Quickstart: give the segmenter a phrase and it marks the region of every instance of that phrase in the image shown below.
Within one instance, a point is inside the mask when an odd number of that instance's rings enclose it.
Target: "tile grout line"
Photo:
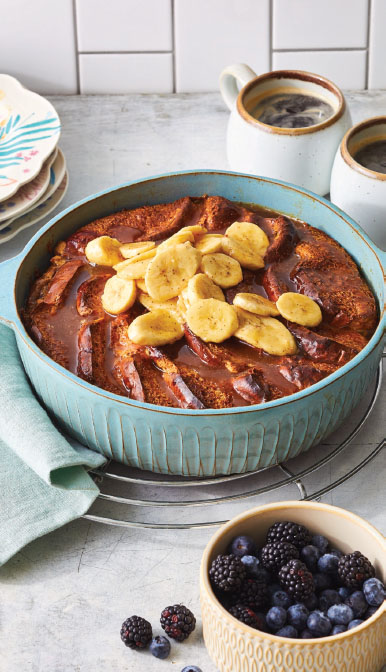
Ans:
[[[366,45],[365,47],[352,47],[348,48],[342,47],[331,47],[309,48],[281,48],[273,49],[273,53],[281,53],[314,52],[336,52],[334,51],[343,52],[356,52],[360,51],[365,52],[369,49]]]
[[[175,29],[175,0],[170,0],[171,6],[171,18],[172,40],[172,67],[173,89],[173,93],[176,93],[176,52]]]
[[[77,55],[127,55],[134,54],[132,55],[141,54],[150,54],[152,55],[171,54],[174,52],[171,50],[161,50],[157,51],[145,50],[139,51],[79,51]]]
[[[367,36],[367,47],[366,60],[365,83],[365,90],[368,90],[369,86],[369,76],[370,54],[370,48],[371,20],[372,0],[368,0],[368,13]]]
[[[78,30],[77,21],[76,4],[76,0],[72,0],[73,18],[73,27],[74,33],[75,51],[76,73],[77,94],[79,95],[81,93],[80,88],[80,72],[79,55]]]

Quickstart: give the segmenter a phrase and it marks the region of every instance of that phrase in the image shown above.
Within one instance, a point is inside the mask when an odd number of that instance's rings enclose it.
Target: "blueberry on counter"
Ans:
[[[294,627],[298,630],[303,630],[306,628],[307,620],[309,615],[309,611],[304,604],[296,603],[288,608],[287,613],[287,620],[289,624]]]
[[[296,629],[291,625],[286,625],[274,634],[278,636],[289,638],[296,638],[298,637],[298,633]]]
[[[328,617],[323,614],[323,612],[315,610],[316,611],[311,612],[307,620],[307,628],[312,632],[314,636],[321,637],[328,636],[332,628],[331,622]]]
[[[160,659],[166,659],[169,655],[171,648],[170,641],[166,637],[162,636],[157,636],[151,640],[149,649],[153,656]]]
[[[346,604],[333,604],[328,610],[327,615],[330,620],[333,624],[340,625],[348,625],[353,619],[354,614],[352,609]]]
[[[360,618],[364,615],[367,610],[368,606],[364,593],[361,591],[355,591],[345,600],[345,604],[349,606],[352,610],[355,618]]]
[[[234,555],[239,557],[248,556],[254,556],[256,552],[256,545],[254,540],[249,536],[245,535],[241,535],[232,540],[230,552]]]
[[[194,666],[189,665],[185,667],[180,671],[183,672],[202,672],[201,668]]]
[[[284,626],[286,622],[287,616],[286,610],[283,608],[278,606],[274,606],[267,612],[266,617],[266,622],[269,628],[274,631],[280,630]]]
[[[379,579],[375,578],[369,578],[364,582],[363,587],[363,592],[366,600],[369,605],[379,607],[386,598],[385,588],[383,584]]]

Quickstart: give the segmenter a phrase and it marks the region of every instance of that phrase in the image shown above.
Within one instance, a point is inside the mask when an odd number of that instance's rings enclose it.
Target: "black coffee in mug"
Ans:
[[[249,111],[251,115],[261,122],[273,126],[285,128],[303,128],[319,124],[328,119],[334,114],[335,110],[327,101],[320,97],[299,91],[294,90],[293,92],[280,92],[268,94],[259,100]]]
[[[371,170],[381,173],[386,174],[386,138],[381,140],[378,140],[367,145],[361,149],[354,155],[354,159],[363,166]]]

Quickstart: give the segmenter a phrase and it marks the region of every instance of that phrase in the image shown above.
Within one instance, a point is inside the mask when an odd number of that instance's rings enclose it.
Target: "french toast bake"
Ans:
[[[47,271],[34,282],[22,317],[31,337],[48,356],[81,378],[110,392],[158,405],[194,409],[231,407],[262,403],[289,395],[326,377],[354,357],[368,342],[378,322],[375,298],[352,258],[338,243],[322,231],[307,224],[251,206],[237,204],[216,196],[184,197],[172,203],[123,210],[87,224],[57,246]]]

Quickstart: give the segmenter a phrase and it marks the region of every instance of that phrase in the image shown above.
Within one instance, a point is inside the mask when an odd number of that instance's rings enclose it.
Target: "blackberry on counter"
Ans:
[[[254,610],[258,611],[268,604],[269,600],[269,592],[266,584],[251,578],[247,578],[242,585],[239,591],[232,595],[233,603],[238,604],[245,605]]]
[[[370,561],[358,551],[342,556],[338,561],[338,573],[341,580],[344,585],[350,588],[358,589],[362,587],[364,581],[375,576],[375,570]]]
[[[278,542],[268,543],[261,549],[261,561],[264,567],[271,572],[275,573],[279,572],[280,568],[290,560],[299,558],[299,551],[293,544],[285,541],[276,541]]]
[[[152,627],[150,623],[141,617],[135,615],[130,617],[123,622],[120,633],[121,638],[126,646],[132,649],[143,649],[147,647],[152,638]]]
[[[269,529],[267,535],[267,543],[273,543],[279,541],[284,541],[292,544],[300,549],[307,545],[311,544],[311,534],[304,526],[290,521],[280,521],[273,524]]]
[[[304,563],[297,559],[292,559],[279,570],[279,580],[283,588],[296,600],[301,601],[308,598],[314,591],[314,585],[313,576]]]
[[[196,620],[192,612],[188,608],[181,604],[176,604],[178,605],[168,606],[162,611],[160,620],[161,626],[169,637],[181,642],[188,638],[195,628]]]
[[[229,611],[230,614],[243,623],[261,631],[265,631],[265,620],[261,614],[257,614],[251,609],[247,606],[241,604],[237,604],[230,608]]]
[[[232,554],[228,555],[218,555],[213,561],[209,571],[210,579],[214,586],[225,592],[233,593],[239,590],[246,577],[246,569],[240,558]]]

